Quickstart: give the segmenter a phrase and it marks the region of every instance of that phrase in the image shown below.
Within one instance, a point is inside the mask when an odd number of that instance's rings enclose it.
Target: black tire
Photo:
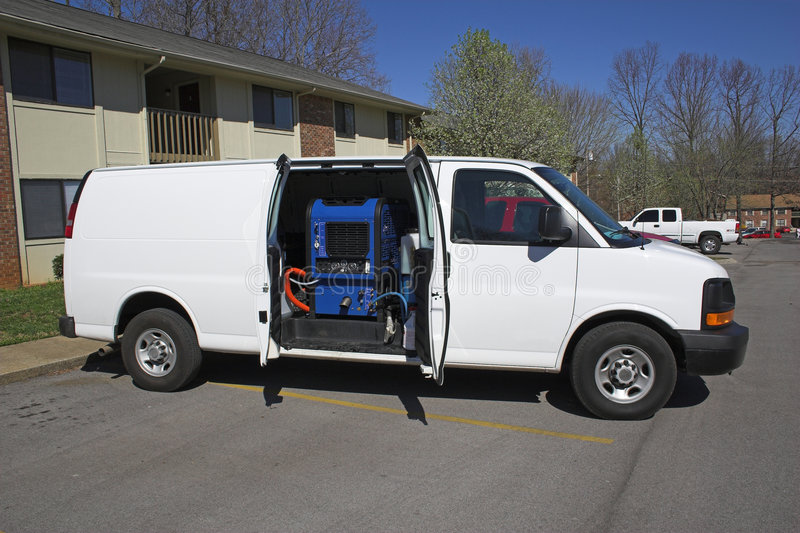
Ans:
[[[202,362],[202,352],[199,347],[194,330],[184,317],[168,309],[158,308],[142,312],[134,317],[126,327],[122,340],[122,357],[126,370],[138,386],[147,390],[162,392],[172,392],[185,386],[196,377]]]
[[[722,243],[720,239],[713,235],[707,235],[700,238],[699,246],[702,254],[714,254],[718,253],[721,248]]]
[[[580,402],[596,416],[607,419],[634,420],[649,418],[667,402],[675,387],[677,372],[675,357],[668,343],[657,332],[641,324],[629,322],[615,322],[598,326],[585,334],[576,345],[570,367],[570,378],[573,389]]]

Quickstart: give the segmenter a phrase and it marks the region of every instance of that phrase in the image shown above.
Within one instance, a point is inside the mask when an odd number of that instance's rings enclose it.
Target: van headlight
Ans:
[[[705,281],[703,289],[702,318],[702,329],[718,329],[726,326],[732,323],[734,319],[735,298],[731,281],[727,278],[713,278]]]

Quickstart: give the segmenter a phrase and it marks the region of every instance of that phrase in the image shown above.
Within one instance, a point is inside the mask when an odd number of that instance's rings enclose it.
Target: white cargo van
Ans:
[[[577,397],[592,413],[605,418],[633,419],[651,416],[670,398],[678,370],[698,375],[727,373],[743,363],[749,331],[733,321],[734,293],[726,271],[715,262],[676,245],[647,239],[623,228],[555,169],[525,161],[467,158],[428,158],[418,146],[404,158],[312,159],[212,163],[100,169],[88,173],[77,192],[67,225],[64,265],[66,314],[60,321],[61,334],[121,343],[124,364],[135,382],[148,390],[171,391],[183,387],[197,375],[204,351],[260,354],[260,363],[283,356],[420,365],[423,374],[442,384],[444,367],[560,372],[567,369]]]

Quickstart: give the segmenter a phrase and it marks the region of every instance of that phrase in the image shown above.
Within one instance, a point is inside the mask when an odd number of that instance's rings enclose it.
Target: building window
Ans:
[[[9,54],[13,96],[18,99],[85,107],[93,107],[91,59],[88,53],[17,39],[9,38]]]
[[[764,228],[767,226],[767,221],[765,220],[761,220],[759,223],[759,227]]]
[[[776,209],[776,214],[779,215],[785,215],[786,213],[786,209],[784,208],[780,208]]]
[[[63,237],[67,213],[81,180],[34,180],[26,179],[20,181],[24,230],[26,240],[34,239],[55,238]]]
[[[404,139],[403,128],[403,115],[398,113],[388,112],[387,115],[388,135],[387,135],[389,143],[396,144],[402,144]]]
[[[768,210],[764,209],[761,210],[761,215],[766,215],[768,214]]]
[[[784,219],[777,219],[776,221],[776,225],[779,226],[785,226],[786,224],[786,220]]]
[[[745,213],[747,215],[752,216],[754,215],[754,211],[752,210],[746,210]]]
[[[354,106],[355,105],[336,101],[335,104],[335,131],[337,136],[355,138],[355,129]]]
[[[288,92],[256,85],[252,85],[253,118],[255,126],[259,127],[289,130],[293,130],[293,118],[292,93]]]
[[[754,226],[754,222],[751,220],[746,220],[745,223],[746,227],[748,227],[749,228]]]

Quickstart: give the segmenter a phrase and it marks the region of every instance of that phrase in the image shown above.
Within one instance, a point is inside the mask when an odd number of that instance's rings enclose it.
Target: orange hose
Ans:
[[[299,301],[293,294],[291,289],[290,274],[295,273],[304,277],[307,273],[301,269],[297,268],[288,268],[284,274],[285,286],[285,292],[287,296],[291,303],[292,303],[300,309],[306,312],[310,312],[310,307],[307,305]]]

